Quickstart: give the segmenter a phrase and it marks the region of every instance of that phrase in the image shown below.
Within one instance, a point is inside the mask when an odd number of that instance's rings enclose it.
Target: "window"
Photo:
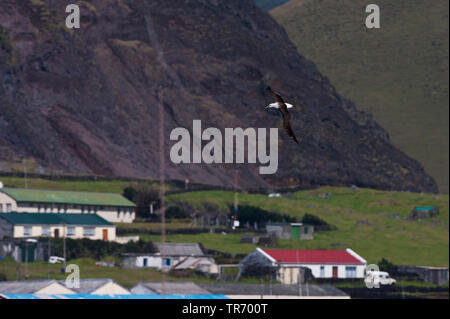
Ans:
[[[167,258],[163,260],[163,266],[170,266],[171,264],[171,259],[169,258]]]
[[[356,267],[352,266],[348,266],[347,268],[346,266],[346,278],[356,278]]]
[[[75,227],[68,227],[67,230],[67,236],[75,236]]]
[[[93,227],[84,227],[83,230],[83,236],[94,236],[95,234],[95,228]]]
[[[29,226],[25,226],[24,229],[24,236],[31,236],[32,231],[32,227]]]
[[[308,234],[308,227],[304,227],[304,234]]]
[[[0,213],[4,212],[3,211],[3,206],[0,202]]]
[[[12,205],[10,204],[6,204],[6,212],[9,213],[12,211]]]
[[[325,276],[325,267],[324,266],[320,266],[320,278],[324,278]]]
[[[148,258],[143,258],[143,267],[147,267],[148,265]]]
[[[51,232],[50,227],[43,227],[42,230],[42,236],[46,237],[50,236]]]

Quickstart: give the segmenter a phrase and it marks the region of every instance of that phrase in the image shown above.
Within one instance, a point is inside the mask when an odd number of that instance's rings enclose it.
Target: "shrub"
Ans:
[[[336,230],[337,228],[338,227],[328,224],[327,222],[320,218],[314,215],[306,213],[303,217],[301,221],[303,223],[309,225],[313,225],[315,230],[315,231],[319,231]]]
[[[259,226],[264,225],[269,221],[274,222],[295,222],[296,220],[295,218],[290,216],[278,213],[270,212],[260,208],[252,206],[242,205],[244,206],[239,206],[238,211],[238,215],[241,225],[248,223],[252,225],[256,222]],[[229,206],[232,212],[230,215],[231,217],[234,216],[234,211],[233,206]]]
[[[126,198],[131,201],[133,201],[136,194],[137,194],[137,190],[130,186],[128,186],[123,190],[123,194],[122,195]]]
[[[166,213],[166,218],[171,219],[183,219],[188,218],[191,216],[185,210],[177,206],[171,206],[167,208]]]
[[[146,242],[142,241],[134,242],[129,242],[126,244],[122,244],[100,240],[80,239],[73,240],[75,239],[66,238],[66,259],[87,258],[100,259],[106,256],[120,257],[121,254],[126,253],[154,253],[156,250],[152,242]],[[63,239],[54,239],[53,242],[53,253],[59,256],[63,256]]]

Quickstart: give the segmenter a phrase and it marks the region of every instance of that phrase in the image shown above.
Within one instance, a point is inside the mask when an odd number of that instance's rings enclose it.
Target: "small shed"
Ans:
[[[314,232],[314,226],[301,223],[268,223],[266,226],[267,235],[282,239],[307,240],[311,240],[315,237],[313,236]]]
[[[413,220],[417,220],[435,217],[439,214],[439,209],[436,207],[432,206],[429,206],[425,207],[416,207],[412,210],[410,215],[409,218]]]

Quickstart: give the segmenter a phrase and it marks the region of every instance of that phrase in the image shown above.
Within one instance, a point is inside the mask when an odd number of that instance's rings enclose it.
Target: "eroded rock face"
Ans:
[[[164,86],[164,136],[168,177],[228,186],[233,184],[233,170],[237,167],[241,169],[240,185],[248,187],[281,186],[354,185],[386,189],[437,192],[436,184],[424,171],[418,162],[408,157],[389,143],[388,134],[367,115],[356,110],[351,102],[343,99],[317,70],[313,63],[300,56],[282,28],[267,14],[255,7],[251,0],[155,0],[150,2],[134,0],[107,0],[81,1],[81,29],[68,31],[65,27],[65,6],[72,1],[30,0],[0,0],[0,82],[0,163],[5,166],[26,156],[31,157],[46,170],[65,172],[142,177],[159,177],[158,89]],[[169,151],[174,142],[169,140],[171,130],[176,127],[191,128],[193,119],[201,119],[203,127],[237,127],[280,128],[280,161],[277,175],[260,176],[256,165],[211,165],[201,164],[173,165],[169,158]],[[273,100],[263,92],[267,83],[281,92],[288,101],[302,108],[297,112],[292,112],[292,126],[301,144],[294,144],[283,130],[281,118],[267,113],[262,108]]]

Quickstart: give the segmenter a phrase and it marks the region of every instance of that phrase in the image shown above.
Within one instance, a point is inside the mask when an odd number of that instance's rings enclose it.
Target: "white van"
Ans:
[[[51,256],[49,259],[49,263],[56,264],[56,263],[60,263],[64,262],[64,258],[55,256]]]
[[[392,285],[396,283],[396,279],[391,278],[387,272],[375,271],[370,271],[372,272],[368,272],[367,277],[366,275],[365,282],[366,284],[370,284],[374,286],[383,285]]]

